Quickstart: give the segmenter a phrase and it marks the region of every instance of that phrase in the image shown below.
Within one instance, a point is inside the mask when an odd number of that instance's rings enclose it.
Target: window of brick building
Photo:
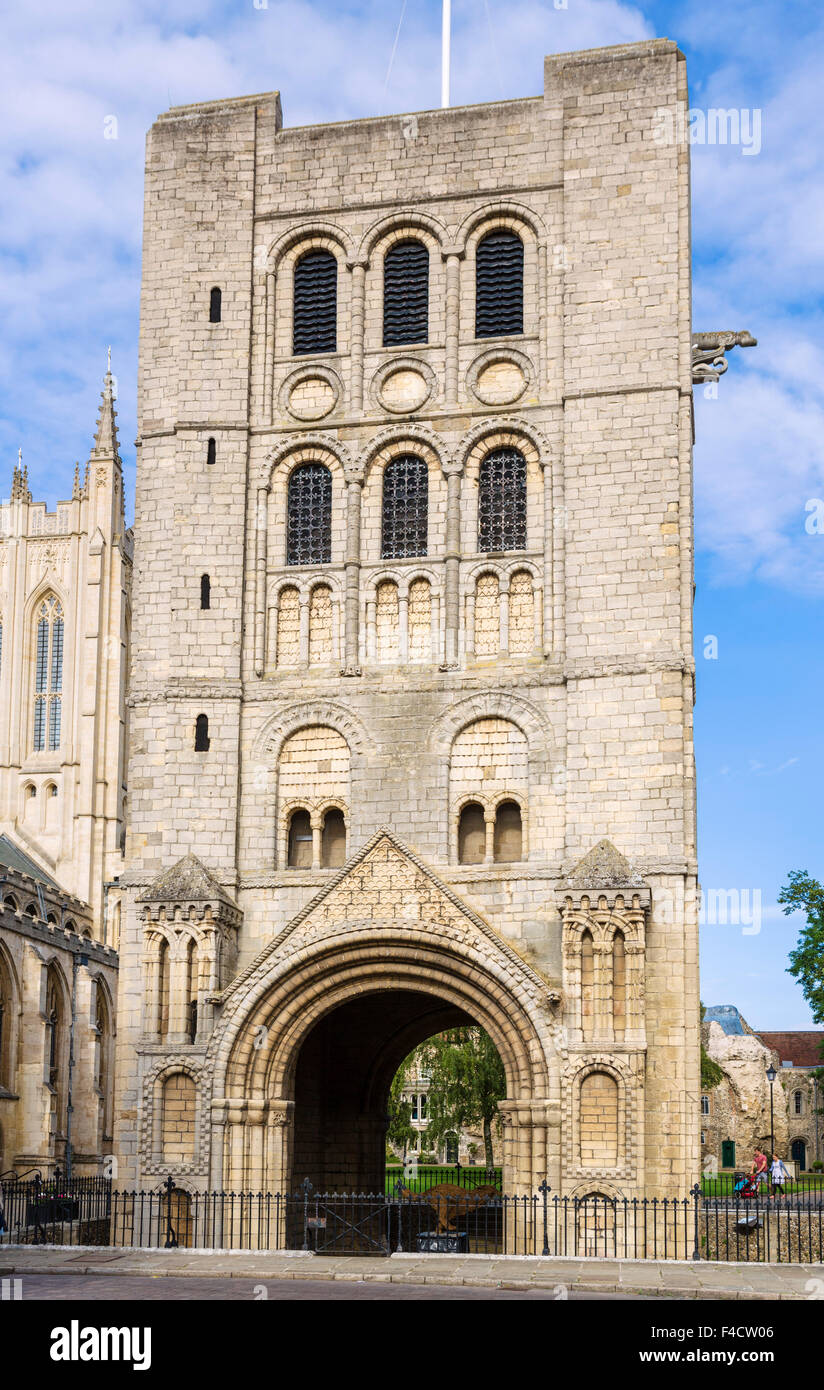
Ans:
[[[476,337],[481,338],[523,333],[523,275],[524,253],[523,242],[517,234],[507,229],[497,229],[487,234],[478,245],[476,255]]]
[[[287,542],[287,565],[328,563],[331,558],[332,479],[329,469],[320,463],[309,463],[297,467],[290,476],[288,488]]]
[[[299,355],[336,351],[337,285],[337,263],[334,255],[323,249],[315,249],[305,253],[296,263],[294,272],[293,353]]]
[[[387,253],[384,262],[383,342],[385,346],[426,342],[428,337],[428,287],[429,255],[426,246],[416,239],[406,239],[393,245]]]

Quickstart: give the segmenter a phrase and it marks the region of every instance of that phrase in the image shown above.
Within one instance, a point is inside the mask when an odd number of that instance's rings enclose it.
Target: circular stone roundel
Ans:
[[[475,394],[484,403],[490,405],[508,404],[514,402],[522,395],[527,383],[524,371],[518,363],[508,358],[490,361],[482,367],[476,378],[474,385]]]
[[[320,419],[330,413],[337,401],[337,393],[329,380],[324,377],[311,375],[301,378],[290,390],[288,398],[288,410],[300,420],[313,421]]]
[[[407,413],[418,409],[426,400],[430,393],[430,385],[422,373],[410,367],[403,366],[390,371],[384,376],[379,388],[380,401],[386,408],[397,413]]]

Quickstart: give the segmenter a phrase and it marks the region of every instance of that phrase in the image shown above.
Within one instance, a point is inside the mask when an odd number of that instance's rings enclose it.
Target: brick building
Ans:
[[[687,110],[685,63],[672,42],[660,40],[546,59],[545,92],[532,98],[297,129],[284,127],[277,93],[171,109],[152,126],[147,148],[129,771],[130,806],[121,939],[116,1145],[123,1181],[155,1184],[170,1170],[183,1188],[286,1189],[308,1176],[320,1187],[382,1187],[386,1095],[397,1064],[427,1035],[473,1021],[488,1029],[508,1077],[502,1109],[504,1184],[512,1192],[549,1178],[555,1191],[674,1195],[694,1181],[698,1164],[699,1016],[693,749],[690,259],[688,146],[655,140],[660,109]]]

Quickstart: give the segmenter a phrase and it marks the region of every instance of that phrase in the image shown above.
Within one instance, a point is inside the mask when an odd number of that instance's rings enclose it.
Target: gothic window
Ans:
[[[384,299],[383,338],[384,346],[412,343],[426,342],[428,337],[428,281],[429,257],[427,247],[416,239],[407,239],[394,244],[387,253],[384,262]]]
[[[0,954],[0,1087],[11,1092],[14,1088],[14,1059],[12,1043],[12,1031],[15,1015],[15,1005],[11,973],[1,951]]]
[[[311,591],[309,607],[309,664],[322,664],[331,662],[333,654],[333,614],[331,589],[326,585],[316,585]]]
[[[214,438],[209,438],[207,442],[207,465],[211,466],[215,464],[216,460],[216,442]]]
[[[290,586],[280,590],[278,606],[277,627],[277,666],[298,666],[300,659],[300,607],[298,589]]]
[[[217,323],[221,321],[222,311],[222,294],[221,289],[217,287],[212,287],[210,294],[210,323]]]
[[[303,809],[299,809],[292,812],[289,823],[288,848],[288,867],[311,868],[313,860],[313,835],[309,811]]]
[[[480,864],[484,862],[486,846],[486,828],[483,807],[477,803],[469,803],[463,807],[460,816],[458,832],[458,857],[461,864]]]
[[[197,947],[195,941],[190,938],[186,946],[185,965],[184,996],[186,1003],[186,1016],[187,1036],[189,1043],[195,1043],[197,1036],[197,998],[199,966]]]
[[[625,938],[620,930],[615,933],[612,952],[612,1006],[614,1038],[619,1041],[624,1039],[626,1024],[626,961]]]
[[[479,577],[476,584],[474,620],[474,648],[477,656],[493,656],[498,654],[500,647],[500,613],[499,580],[495,574],[487,573]]]
[[[515,801],[505,801],[498,806],[495,817],[493,845],[493,857],[496,862],[516,862],[522,859],[522,820],[520,806]]]
[[[506,447],[493,450],[481,463],[479,478],[479,550],[483,552],[522,550],[526,547],[526,519],[527,505],[526,462],[524,456],[517,449]]]
[[[194,752],[204,752],[209,751],[210,745],[208,718],[205,714],[199,714],[196,719]]]
[[[509,652],[513,655],[520,655],[530,653],[535,645],[534,622],[533,587],[532,577],[527,571],[518,571],[512,578],[510,585],[509,620]]]
[[[327,250],[316,249],[307,252],[297,261],[294,272],[293,353],[297,355],[336,351],[337,285],[337,264],[335,256]]]
[[[796,1091],[794,1094],[794,1112],[797,1116],[803,1113],[803,1097],[801,1091]]]
[[[476,337],[480,338],[523,333],[523,271],[524,251],[522,239],[514,232],[501,228],[490,232],[479,243],[476,254]]]
[[[47,596],[38,608],[36,636],[34,718],[33,751],[54,750],[60,748],[61,732],[64,629],[62,609],[55,596]]]
[[[321,463],[311,463],[298,466],[290,475],[288,489],[287,547],[287,565],[297,565],[327,563],[331,560],[331,532],[332,480],[330,470]]]
[[[335,868],[342,867],[346,858],[346,828],[344,814],[339,808],[330,808],[325,815],[323,821],[321,840],[321,865],[325,868]]]
[[[428,470],[425,461],[413,455],[403,455],[389,462],[385,470],[383,480],[382,539],[381,558],[399,558],[427,555],[428,515]]]
[[[710,1113],[710,1103],[708,1095],[701,1095],[701,1114],[708,1117]]]
[[[210,578],[208,574],[201,575],[200,588],[200,606],[203,611],[211,608],[210,599],[211,593]]]

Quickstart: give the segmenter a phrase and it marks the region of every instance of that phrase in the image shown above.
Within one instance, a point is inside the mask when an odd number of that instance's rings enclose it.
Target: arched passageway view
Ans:
[[[317,1191],[382,1192],[384,1188],[390,1087],[398,1069],[418,1044],[445,1030],[473,1025],[476,1021],[463,1011],[428,993],[409,990],[386,990],[348,1001],[322,1017],[303,1042],[296,1062],[294,1140],[291,1191],[308,1177]]]

